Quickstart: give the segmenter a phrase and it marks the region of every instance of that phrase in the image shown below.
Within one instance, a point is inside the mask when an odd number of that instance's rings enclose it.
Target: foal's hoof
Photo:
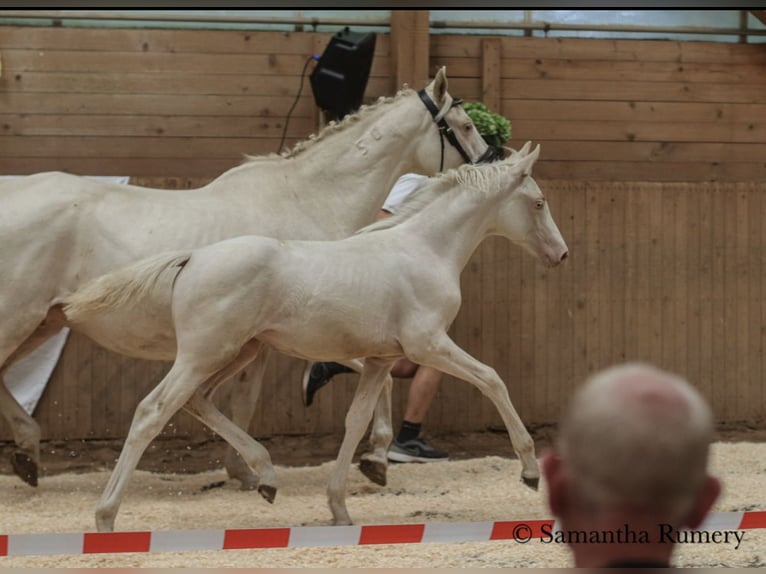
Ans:
[[[276,487],[271,486],[267,485],[263,485],[258,487],[258,491],[264,499],[270,503],[273,503],[276,496],[277,491]]]
[[[522,480],[525,485],[536,491],[538,490],[539,486],[539,477],[531,478],[522,477]]]
[[[258,489],[258,478],[252,475],[246,478],[237,478],[240,482],[239,491],[252,491]]]
[[[38,486],[38,466],[32,458],[21,452],[15,452],[11,457],[11,462],[14,472],[26,483],[34,487]]]
[[[367,459],[361,459],[359,462],[359,470],[370,480],[374,483],[381,486],[386,486],[387,482],[387,465]]]

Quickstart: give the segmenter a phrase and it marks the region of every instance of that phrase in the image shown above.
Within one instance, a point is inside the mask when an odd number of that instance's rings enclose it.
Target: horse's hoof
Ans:
[[[11,458],[12,467],[15,473],[26,483],[34,487],[38,487],[38,466],[32,458],[21,452],[15,452]]]
[[[522,477],[522,480],[525,485],[536,491],[538,490],[539,486],[539,477],[532,478]]]
[[[270,503],[273,503],[276,496],[277,491],[276,487],[271,486],[267,485],[263,485],[258,487],[258,491],[264,499]]]
[[[236,479],[240,481],[240,486],[239,491],[252,491],[258,489],[258,479],[255,477],[250,477],[246,479]]]
[[[365,476],[374,483],[381,486],[386,486],[387,482],[387,467],[385,464],[366,459],[362,459],[359,463],[359,469],[362,473]]]

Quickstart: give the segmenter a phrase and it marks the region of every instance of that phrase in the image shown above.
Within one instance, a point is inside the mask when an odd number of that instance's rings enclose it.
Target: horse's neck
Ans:
[[[411,98],[405,98],[410,101],[385,104],[326,137],[324,141],[312,143],[293,157],[268,161],[257,160],[239,167],[214,182],[222,189],[246,189],[250,201],[262,206],[281,201],[291,201],[290,209],[312,214],[313,218],[324,218],[331,227],[328,237],[344,237],[372,222],[397,178],[410,171],[423,171],[415,164],[417,137],[429,137],[417,132],[422,129],[425,112],[406,121],[408,114],[414,117]],[[272,171],[265,182],[263,172],[265,168]]]
[[[425,242],[438,257],[452,262],[458,271],[463,269],[480,243],[492,233],[497,202],[492,199],[487,200],[479,198],[476,191],[449,190],[445,192],[417,213],[399,225],[403,232],[417,236],[420,241]]]

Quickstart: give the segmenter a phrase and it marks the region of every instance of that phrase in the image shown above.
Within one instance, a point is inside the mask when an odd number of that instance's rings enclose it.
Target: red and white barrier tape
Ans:
[[[225,529],[141,532],[38,534],[18,534],[0,535],[0,556],[68,555],[133,552],[137,553],[158,552],[303,547],[450,542],[476,542],[515,539],[525,541],[540,538],[550,532],[554,524],[554,520],[529,520],[523,521],[469,522],[386,525],[334,526],[243,529]],[[766,511],[728,512],[711,514],[698,530],[710,532],[766,528]]]

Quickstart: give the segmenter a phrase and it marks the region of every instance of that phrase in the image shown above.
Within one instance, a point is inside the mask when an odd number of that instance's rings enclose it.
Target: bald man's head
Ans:
[[[570,481],[586,510],[595,513],[611,508],[663,516],[671,522],[682,522],[706,476],[709,447],[713,437],[713,423],[711,411],[697,391],[682,378],[648,365],[635,363],[610,368],[595,375],[577,392],[561,424],[558,450]]]

